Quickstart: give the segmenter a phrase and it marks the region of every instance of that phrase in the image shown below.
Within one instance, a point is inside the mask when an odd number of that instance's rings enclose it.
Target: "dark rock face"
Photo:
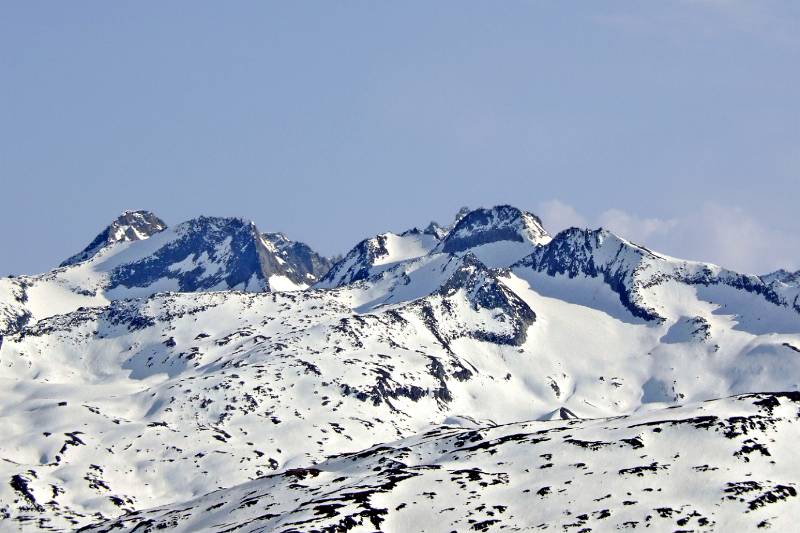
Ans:
[[[329,284],[333,286],[343,284],[347,284],[366,279],[370,276],[371,268],[379,258],[387,256],[389,252],[386,246],[387,238],[384,234],[372,238],[363,240],[357,245],[341,260],[332,267],[320,281],[321,284]]]
[[[800,305],[797,300],[789,301],[776,291],[773,283],[768,285],[760,277],[741,274],[722,269],[713,270],[711,266],[678,261],[669,261],[646,248],[626,241],[603,229],[594,230],[571,228],[561,232],[549,243],[536,249],[531,255],[516,263],[514,267],[528,267],[551,276],[564,275],[573,278],[580,275],[602,279],[618,296],[622,304],[636,317],[649,321],[661,321],[665,320],[654,309],[645,303],[643,291],[671,280],[686,284],[707,286],[722,285],[761,296],[767,301],[777,306],[792,307],[800,313]]]
[[[269,283],[270,277],[275,275],[287,278],[296,285],[312,284],[318,275],[328,269],[330,261],[315,252],[305,244],[291,241],[282,234],[260,234],[254,223],[238,218],[199,217],[175,227],[175,238],[168,241],[154,253],[142,259],[116,267],[112,272],[109,290],[120,286],[129,287],[146,287],[160,280],[167,279],[176,280],[180,291],[189,292],[208,290],[233,289],[253,291],[271,290]]]
[[[276,276],[283,278],[277,289],[282,290],[287,287],[285,279],[298,288],[307,287],[315,282],[330,269],[333,261],[318,254],[306,244],[292,241],[280,233],[260,234],[253,223],[239,218],[200,217],[183,223],[163,233],[167,225],[148,211],[131,211],[123,214],[96,237],[86,249],[63,263],[62,267],[76,264],[91,258],[106,247],[117,242],[140,241],[161,232],[158,243],[149,247],[156,250],[143,257],[136,244],[131,245],[129,256],[136,257],[123,264],[117,264],[109,273],[109,282],[105,289],[143,287],[153,286],[156,291],[173,289],[185,292],[234,289],[252,291],[272,290],[270,278]],[[176,284],[163,282],[174,279]]]
[[[462,259],[462,263],[449,279],[434,295],[442,298],[439,302],[434,298],[426,298],[416,303],[427,326],[445,345],[450,339],[466,336],[493,343],[519,346],[523,344],[526,338],[527,329],[536,319],[536,314],[523,300],[501,282],[499,278],[504,272],[488,268],[471,254],[467,253]],[[505,327],[502,331],[496,331],[476,326],[468,327],[461,323],[451,299],[462,289],[474,311],[489,310],[497,313]]]
[[[479,208],[462,216],[441,243],[441,251],[448,253],[456,253],[485,244],[500,241],[509,241],[537,243],[549,237],[537,216],[507,205],[503,205],[489,209]]]
[[[0,301],[0,345],[2,347],[3,335],[10,335],[22,330],[31,319],[32,315],[30,311],[26,306],[28,299],[27,290],[30,285],[30,281],[25,278],[9,278],[10,284],[10,289],[9,294],[13,299],[9,301],[5,302]]]
[[[69,266],[89,259],[106,246],[118,242],[135,241],[145,239],[167,228],[166,224],[154,214],[148,211],[142,210],[138,211],[126,211],[115,220],[99,234],[95,238],[85,249],[61,263],[61,267]]]
[[[431,235],[440,240],[446,236],[448,229],[441,226],[436,222],[432,221],[423,231],[423,233]]]
[[[470,208],[465,206],[459,209],[450,225],[446,226],[442,226],[434,220],[422,232],[426,234],[432,235],[439,240],[441,240],[445,238],[450,230],[465,216],[471,212]]]
[[[162,279],[176,279],[180,291],[189,292],[215,289],[268,290],[267,281],[272,274],[285,275],[297,283],[303,282],[296,274],[279,262],[274,254],[267,250],[255,225],[251,222],[236,218],[199,217],[182,224],[175,229],[177,237],[146,258],[116,267],[111,274],[110,290],[119,286],[130,287],[146,287]]]
[[[566,275],[572,278],[581,275],[603,279],[613,291],[619,295],[621,303],[636,317],[649,321],[659,321],[663,318],[642,302],[641,298],[634,290],[634,277],[643,257],[657,258],[649,250],[618,240],[610,232],[603,230],[586,230],[571,228],[560,232],[551,242],[535,251],[514,266],[529,267],[539,272],[544,272],[551,276]],[[599,250],[608,246],[610,251],[600,254]],[[601,260],[600,257],[611,260]]]
[[[311,247],[304,243],[289,240],[283,233],[265,233],[263,235],[264,239],[273,244],[277,251],[278,256],[282,259],[301,277],[305,278],[308,282],[312,283],[320,279],[330,270],[333,265],[332,260],[317,253]]]
[[[724,285],[761,296],[771,303],[780,306],[787,306],[791,304],[796,311],[800,312],[800,308],[796,299],[794,302],[787,302],[781,295],[777,293],[772,285],[767,285],[758,276],[741,274],[729,271],[725,271],[719,274],[712,272],[707,268],[698,273],[683,275],[677,274],[674,278],[688,284],[709,286],[710,285]]]

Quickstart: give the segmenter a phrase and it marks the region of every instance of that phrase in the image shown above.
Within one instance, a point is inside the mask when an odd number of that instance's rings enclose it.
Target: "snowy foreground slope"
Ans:
[[[169,228],[140,226],[145,215],[134,217],[134,239],[122,216],[91,243],[84,255],[47,274],[0,279],[0,377],[2,381],[0,466],[0,529],[157,528],[296,531],[345,529],[442,531],[553,528],[604,530],[643,527],[658,530],[746,530],[771,525],[780,529],[800,518],[792,455],[800,406],[800,288],[790,272],[759,277],[664,256],[603,230],[569,229],[551,238],[534,215],[508,206],[460,212],[453,224],[384,234],[362,241],[336,264],[278,233],[261,233],[248,221],[203,217]]]
[[[403,440],[335,457],[309,468],[292,469],[170,507],[135,513],[90,527],[87,531],[155,531],[168,528],[180,530],[338,531],[345,530],[431,531],[548,530],[603,531],[644,528],[659,531],[745,531],[766,528],[790,532],[796,525],[799,466],[794,459],[798,427],[799,393],[748,395],[683,407],[608,419],[516,423],[468,428],[444,425]]]

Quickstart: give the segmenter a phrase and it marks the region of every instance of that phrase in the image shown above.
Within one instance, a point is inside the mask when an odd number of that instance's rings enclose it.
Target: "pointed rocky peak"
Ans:
[[[457,259],[459,261],[458,266],[450,277],[441,287],[438,292],[443,295],[448,296],[462,289],[469,292],[473,292],[478,285],[482,284],[488,279],[496,279],[495,273],[487,267],[474,254],[468,253]]]
[[[330,288],[345,285],[365,279],[370,275],[372,267],[391,255],[387,245],[390,236],[395,234],[384,233],[371,238],[362,240],[328,271],[319,282],[319,287]]]
[[[447,226],[443,226],[434,220],[430,222],[423,232],[424,233],[435,236],[439,240],[444,239],[449,231],[466,215],[472,211],[469,207],[462,207],[456,214],[451,224]]]
[[[538,418],[538,420],[545,421],[568,420],[576,420],[580,418],[574,412],[569,409],[565,407],[560,407]]]
[[[154,234],[164,230],[167,226],[162,220],[150,211],[142,210],[127,210],[120,215],[111,225],[109,229],[113,230],[109,236],[114,242],[123,241],[133,241],[146,239]]]
[[[536,314],[523,300],[500,279],[507,271],[489,268],[470,252],[458,258],[460,263],[449,278],[435,293],[412,304],[418,310],[429,329],[445,342],[460,337],[469,337],[498,344],[521,345],[525,340],[528,326],[536,320]],[[475,320],[465,319],[465,316],[456,317],[453,313],[454,309],[464,308],[455,301],[460,298],[465,298],[470,309],[477,314]],[[502,316],[502,320],[496,322],[484,320],[486,310]]]
[[[486,244],[502,241],[525,242],[535,245],[549,242],[550,236],[543,227],[539,218],[532,214],[507,205],[501,205],[489,209],[481,208],[465,213],[449,232],[440,247],[441,251],[448,253],[457,253]]]
[[[280,232],[265,232],[267,233],[262,233],[262,237],[268,242],[272,244],[277,250],[281,250],[289,247],[293,243],[284,233]]]
[[[285,264],[301,277],[309,284],[314,283],[325,275],[333,265],[332,260],[319,254],[305,243],[291,240],[283,233],[265,233],[261,235],[266,243],[274,247],[276,255],[285,262]]]
[[[125,211],[99,234],[95,238],[85,249],[61,263],[61,267],[72,265],[89,259],[106,247],[114,243],[143,240],[166,229],[166,223],[151,212],[143,210],[136,211]]]
[[[427,227],[423,231],[423,233],[434,236],[438,240],[443,239],[446,235],[448,231],[448,228],[442,227],[436,221],[431,221]]]
[[[549,242],[550,236],[543,227],[539,218],[532,214],[507,205],[503,205],[487,209],[481,208],[470,211],[459,218],[434,251],[455,254],[471,251],[483,262],[493,268],[506,267],[532,252],[535,247]]]
[[[458,211],[453,219],[452,223],[446,228],[450,231],[458,222],[473,210],[467,206],[462,206]]]

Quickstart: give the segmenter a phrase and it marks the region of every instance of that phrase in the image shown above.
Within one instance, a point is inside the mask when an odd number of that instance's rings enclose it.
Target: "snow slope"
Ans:
[[[609,531],[637,529],[660,531],[753,531],[763,528],[792,531],[797,517],[798,466],[794,460],[793,441],[800,436],[797,423],[800,394],[750,395],[609,419],[517,423],[477,427],[438,426],[410,438],[329,459],[310,468],[292,469],[172,506],[163,507],[96,525],[85,531],[227,530],[233,527],[240,531],[465,531],[524,530]]]
[[[354,248],[325,275],[316,286],[320,288],[330,288],[348,284],[361,280],[380,272],[388,267],[397,263],[427,255],[439,242],[435,228],[430,233],[421,231],[416,228],[399,234],[388,232],[362,241]]]

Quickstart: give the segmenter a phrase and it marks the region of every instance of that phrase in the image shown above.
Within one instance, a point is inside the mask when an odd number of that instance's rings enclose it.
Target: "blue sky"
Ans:
[[[345,251],[360,239],[378,232],[449,220],[459,207],[509,203],[537,212],[552,231],[571,224],[603,225],[672,255],[715,262],[755,273],[781,267],[800,268],[800,97],[800,3],[688,0],[671,2],[204,2],[5,2],[0,7],[0,174],[3,202],[0,211],[0,274],[45,271],[87,244],[100,229],[124,209],[150,209],[171,224],[202,214],[253,218],[263,231],[283,231],[327,254]]]

